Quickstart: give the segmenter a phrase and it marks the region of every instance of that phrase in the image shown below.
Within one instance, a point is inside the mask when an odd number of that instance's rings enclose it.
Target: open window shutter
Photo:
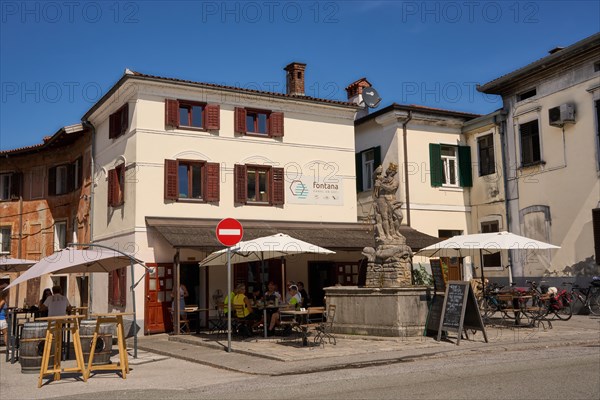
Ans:
[[[220,130],[220,106],[217,104],[209,104],[205,106],[205,129],[210,130]]]
[[[108,188],[108,206],[114,206],[116,201],[115,200],[116,195],[115,190],[115,186],[117,179],[117,173],[116,169],[112,169],[108,171],[108,180],[107,184]]]
[[[363,152],[361,152],[355,154],[356,179],[356,183],[357,193],[363,191],[363,183],[362,156]]]
[[[11,175],[10,186],[10,197],[13,198],[18,198],[21,196],[22,192],[22,173],[18,172],[16,172]]]
[[[245,204],[247,200],[247,175],[246,166],[237,164],[234,167],[234,199],[235,203],[241,204]]]
[[[244,108],[240,108],[236,107],[234,111],[234,121],[235,133],[239,133],[244,134],[247,132],[246,121],[246,111]]]
[[[274,112],[269,115],[269,137],[284,137],[284,114],[281,112]]]
[[[121,109],[119,115],[119,130],[118,134],[121,135],[125,133],[128,129],[129,125],[129,110],[128,103],[125,103],[123,107]]]
[[[124,200],[125,188],[125,171],[126,169],[123,163],[116,171],[115,189],[114,191],[115,195],[115,201],[116,205],[120,205],[124,204],[125,198]]]
[[[595,255],[596,264],[600,266],[600,208],[592,209],[592,223],[594,243]]]
[[[53,167],[48,170],[48,194],[51,195],[56,195],[56,167]]]
[[[178,100],[166,99],[165,102],[165,124],[172,127],[177,128],[179,127],[179,105]]]
[[[442,171],[441,148],[441,144],[429,144],[430,158],[431,180],[431,187],[438,187],[442,186]]]
[[[205,192],[204,197],[206,201],[211,202],[218,202],[220,199],[220,165],[217,163],[205,163]]]
[[[461,187],[472,187],[472,174],[471,155],[471,151],[469,146],[458,146],[458,152],[459,174],[459,183]]]
[[[165,173],[164,180],[164,198],[168,200],[177,200],[179,196],[178,185],[178,160],[165,160],[165,165],[164,169]]]
[[[118,125],[118,117],[117,113],[114,113],[109,116],[109,137],[110,139],[114,138],[119,135],[117,133]]]
[[[72,192],[75,188],[75,164],[71,164],[67,165],[67,192]]]
[[[118,305],[122,307],[126,306],[126,300],[128,291],[127,284],[127,271],[126,267],[120,269],[118,274],[119,286],[119,298]]]
[[[374,164],[373,168],[374,170],[381,165],[382,160],[381,159],[381,146],[377,146],[372,148],[374,153]]]
[[[283,205],[285,200],[284,177],[284,168],[272,168],[272,198],[271,203],[274,205]]]

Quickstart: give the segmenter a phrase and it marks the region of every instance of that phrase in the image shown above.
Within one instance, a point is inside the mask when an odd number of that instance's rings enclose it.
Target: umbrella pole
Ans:
[[[484,273],[484,269],[483,254],[481,249],[479,250],[480,254],[480,261],[481,271],[482,289],[482,293],[485,293],[485,284]]]
[[[133,318],[134,340],[134,359],[137,359],[138,351],[137,353],[138,347],[137,324],[136,304],[135,291],[134,264],[132,259],[130,259],[131,278],[132,282],[131,284],[132,300]]]
[[[231,289],[232,291],[231,284],[231,249],[229,246],[227,249],[227,276],[228,310],[227,325],[228,339],[227,352],[231,352],[231,316],[232,312],[231,303]]]

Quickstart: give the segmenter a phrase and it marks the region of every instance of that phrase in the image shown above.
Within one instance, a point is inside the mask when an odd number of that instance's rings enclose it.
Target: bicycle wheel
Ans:
[[[594,289],[592,293],[589,294],[589,306],[588,306],[591,313],[595,315],[600,315],[600,290],[596,289]]]
[[[559,320],[565,320],[563,321],[569,320],[572,316],[572,309],[571,304],[567,302],[563,302],[562,307],[559,309],[554,311]]]
[[[484,319],[488,319],[492,317],[498,310],[497,306],[494,304],[493,300],[489,298],[484,298],[480,310],[481,314]]]

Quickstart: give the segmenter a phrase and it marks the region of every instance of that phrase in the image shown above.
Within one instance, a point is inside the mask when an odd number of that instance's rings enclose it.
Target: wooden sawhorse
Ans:
[[[106,314],[91,314],[92,318],[96,318],[96,326],[92,341],[87,369],[86,372],[88,378],[91,372],[97,370],[110,370],[121,371],[122,378],[126,380],[126,375],[129,371],[128,356],[125,341],[125,337],[123,321],[123,316],[129,315],[133,315],[133,313],[110,313]],[[120,359],[119,365],[101,365],[93,366],[93,359],[101,323],[116,323],[116,332],[118,341],[119,361]]]
[[[38,388],[41,388],[44,376],[50,374],[54,374],[54,380],[59,381],[61,372],[74,372],[81,373],[84,382],[87,381],[87,377],[79,333],[79,320],[85,316],[75,315],[68,315],[66,316],[60,316],[39,318],[35,321],[48,321],[47,327],[38,383]],[[65,324],[72,334],[74,348],[77,364],[77,368],[61,368],[62,342],[62,332]],[[48,368],[50,354],[53,342],[55,346],[54,362],[52,370]]]

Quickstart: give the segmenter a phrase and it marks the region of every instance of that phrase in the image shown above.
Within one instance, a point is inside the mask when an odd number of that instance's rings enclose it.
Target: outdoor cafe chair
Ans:
[[[179,324],[179,334],[189,334],[190,332],[190,326],[189,321],[186,314],[185,313],[181,314],[180,313]],[[169,308],[169,312],[171,316],[172,324],[174,331],[175,329],[175,323],[176,317],[172,308]]]
[[[326,339],[331,345],[332,341],[335,346],[336,344],[336,339],[333,333],[333,326],[335,317],[336,309],[336,305],[329,305],[327,311],[326,321],[321,323],[315,328],[316,334],[314,339],[314,343],[324,346]]]

